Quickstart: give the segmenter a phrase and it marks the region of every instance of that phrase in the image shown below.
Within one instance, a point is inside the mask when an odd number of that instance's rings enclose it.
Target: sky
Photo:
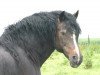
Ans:
[[[42,11],[51,11],[60,10],[68,12],[74,14],[78,9],[79,11],[79,15],[77,19],[77,21],[79,24],[82,30],[82,32],[80,36],[80,38],[87,38],[89,34],[90,38],[100,38],[100,0],[0,0],[0,35],[2,34],[4,30],[7,26],[17,22],[18,21],[27,16],[29,16],[35,13]]]

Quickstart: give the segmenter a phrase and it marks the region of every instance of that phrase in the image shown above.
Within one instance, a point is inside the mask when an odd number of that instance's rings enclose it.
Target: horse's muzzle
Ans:
[[[69,57],[69,59],[71,67],[76,68],[81,64],[83,60],[83,56],[81,54],[79,59],[77,55],[75,56],[73,56]]]

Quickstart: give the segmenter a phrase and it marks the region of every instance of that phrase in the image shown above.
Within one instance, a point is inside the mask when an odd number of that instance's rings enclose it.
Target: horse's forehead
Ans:
[[[70,30],[68,29],[75,31],[75,29],[77,25],[74,24],[77,24],[71,21],[64,21],[61,23],[59,23],[58,27],[62,29],[63,29]]]

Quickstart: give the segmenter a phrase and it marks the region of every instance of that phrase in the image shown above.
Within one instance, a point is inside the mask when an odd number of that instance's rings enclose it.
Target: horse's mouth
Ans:
[[[70,62],[70,66],[74,68],[76,68],[81,64],[73,63],[75,62]]]

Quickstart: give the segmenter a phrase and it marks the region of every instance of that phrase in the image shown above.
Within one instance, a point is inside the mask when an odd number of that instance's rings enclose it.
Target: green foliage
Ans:
[[[80,39],[79,42],[79,46],[81,51],[83,55],[83,62],[79,67],[75,69],[75,68],[70,67],[69,61],[67,59],[63,54],[56,51],[51,55],[49,59],[45,62],[41,69],[42,73],[42,75],[100,75],[100,39],[90,39],[90,44],[88,44],[87,39]]]
[[[67,68],[63,67],[68,65],[68,61],[67,60],[63,54],[56,51],[49,57],[49,58],[42,67],[42,71],[43,75],[59,75],[63,74],[61,73],[66,74],[66,71],[65,70],[61,70],[65,68],[65,69]],[[51,72],[51,73],[50,74],[50,72]]]
[[[99,43],[100,45],[100,39],[95,40],[97,39],[91,39],[89,44],[88,45],[88,40],[84,39],[79,41],[81,42],[79,43],[80,45],[81,50],[83,50],[84,54],[83,52],[84,56],[84,68],[87,69],[92,68],[93,62],[92,60],[94,59],[92,58],[95,53],[100,53],[100,48]]]
[[[85,52],[84,53],[84,68],[88,69],[91,68],[92,68],[92,61],[93,51],[90,45],[88,46],[90,47],[87,47]]]

